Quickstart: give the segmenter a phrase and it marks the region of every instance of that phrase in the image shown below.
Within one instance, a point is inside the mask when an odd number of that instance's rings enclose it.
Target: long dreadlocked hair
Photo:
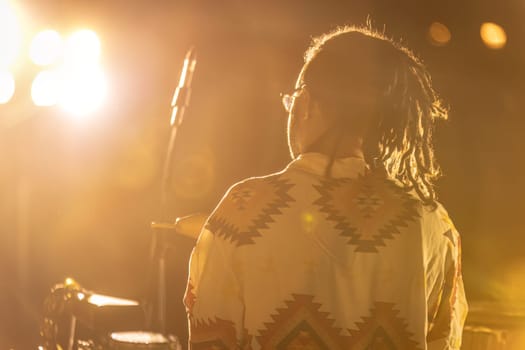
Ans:
[[[383,168],[391,178],[398,180],[407,190],[414,189],[423,202],[434,206],[436,197],[433,183],[440,175],[440,169],[435,159],[432,138],[435,119],[447,119],[447,110],[432,87],[431,78],[422,62],[410,50],[379,32],[372,29],[369,23],[365,27],[347,26],[341,27],[314,39],[305,54],[305,62],[306,72],[304,78],[308,87],[312,91],[312,95],[340,107],[342,102],[348,104],[345,113],[360,103],[365,103],[366,97],[372,95],[373,101],[369,109],[373,123],[368,129],[363,147],[367,163],[373,168]],[[345,126],[350,128],[356,117],[349,124],[347,115]]]

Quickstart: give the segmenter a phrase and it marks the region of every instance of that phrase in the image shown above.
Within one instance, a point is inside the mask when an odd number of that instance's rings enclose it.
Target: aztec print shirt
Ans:
[[[368,170],[363,160],[356,158],[337,159],[333,165],[331,178],[324,177],[329,157],[315,153],[307,153],[291,162],[282,172],[264,177],[247,179],[235,185],[228,191],[203,228],[191,257],[190,274],[184,301],[188,313],[191,349],[387,349],[408,350],[459,349],[462,330],[467,311],[460,266],[460,237],[442,206],[432,209],[424,206],[417,196],[405,191],[393,181]]]

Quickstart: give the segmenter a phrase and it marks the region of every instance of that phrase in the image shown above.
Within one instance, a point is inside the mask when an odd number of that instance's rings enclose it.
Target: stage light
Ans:
[[[448,44],[451,39],[451,34],[449,30],[446,25],[443,24],[438,22],[435,22],[430,25],[429,32],[428,32],[431,43],[437,46],[443,46],[447,44]]]
[[[6,67],[11,65],[17,57],[21,46],[22,35],[18,19],[14,10],[9,1],[4,0],[0,0],[0,67]]]
[[[59,104],[74,117],[83,117],[93,112],[102,105],[107,93],[107,81],[101,69],[97,67],[78,67],[83,69],[64,71],[63,89]]]
[[[6,71],[0,71],[0,104],[4,104],[9,102],[13,96],[15,91],[15,81],[13,76],[10,72]]]
[[[488,48],[495,49],[500,49],[504,47],[507,41],[507,37],[505,31],[502,27],[495,23],[490,22],[486,22],[481,25],[480,31],[480,35],[484,43]]]
[[[91,30],[85,29],[73,33],[68,39],[66,44],[65,61],[66,65],[78,65],[93,64],[98,62],[100,54],[100,42],[96,33]]]
[[[62,90],[61,81],[60,77],[58,73],[54,71],[42,71],[37,75],[33,81],[31,90],[31,94],[33,102],[36,106],[51,106],[56,105],[58,101]]]
[[[36,35],[33,39],[30,48],[30,57],[33,62],[38,65],[43,66],[49,65],[55,63],[58,59],[62,53],[62,39],[59,33],[53,30],[44,30]]]

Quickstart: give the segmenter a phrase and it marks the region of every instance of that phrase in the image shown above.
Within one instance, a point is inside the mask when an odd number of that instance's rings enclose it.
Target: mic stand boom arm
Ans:
[[[193,47],[191,47],[186,54],[181,72],[179,83],[176,89],[171,103],[172,111],[170,121],[170,135],[164,163],[161,184],[161,196],[160,214],[162,221],[170,221],[168,201],[170,187],[172,176],[173,152],[178,128],[181,124],[191,96],[191,84],[196,63],[196,55]],[[166,230],[156,229],[155,223],[152,223],[153,233],[152,238],[151,253],[152,261],[156,262],[157,281],[156,285],[157,293],[156,327],[160,332],[164,334],[166,330],[166,252],[168,247],[166,243]],[[148,318],[148,323],[151,323],[151,312]],[[155,305],[150,305],[154,309]]]

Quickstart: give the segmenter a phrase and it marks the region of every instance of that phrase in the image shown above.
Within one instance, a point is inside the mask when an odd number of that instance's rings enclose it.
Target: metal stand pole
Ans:
[[[173,152],[178,129],[182,122],[185,110],[189,103],[190,93],[190,86],[196,63],[196,57],[193,47],[188,50],[185,57],[178,86],[173,97],[172,104],[172,112],[170,120],[171,132],[164,163],[161,187],[161,197],[160,216],[163,221],[169,221],[168,204],[169,191],[171,183],[173,156]],[[157,260],[157,307],[156,314],[157,328],[161,333],[165,333],[166,329],[166,258],[167,246],[165,237],[165,233],[160,230],[153,230],[151,257]],[[147,319],[151,322],[151,314]]]

